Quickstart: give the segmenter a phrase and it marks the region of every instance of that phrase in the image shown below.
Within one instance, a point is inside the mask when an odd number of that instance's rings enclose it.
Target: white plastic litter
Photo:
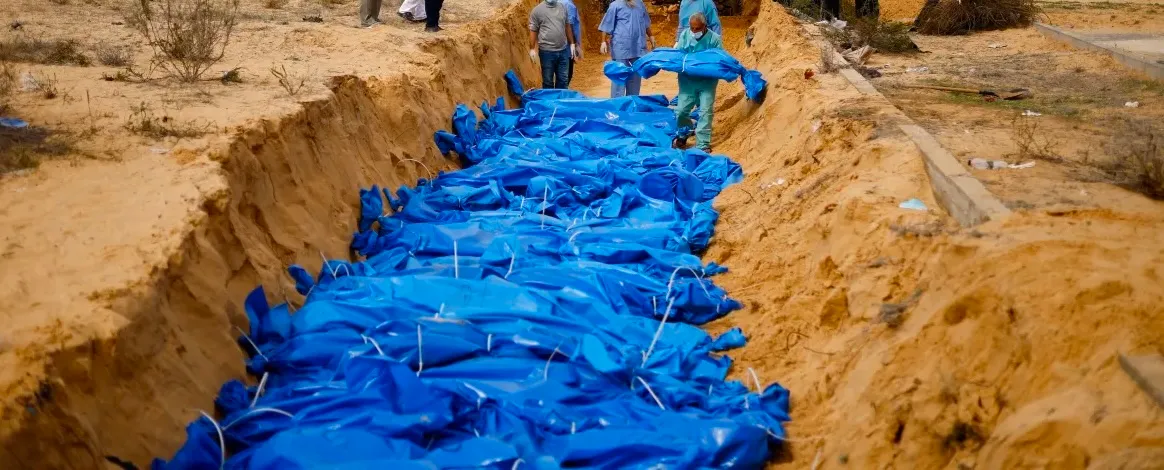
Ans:
[[[1024,116],[1033,117],[1042,116],[1042,114],[1040,113],[1029,110],[1025,110],[1022,114]]]
[[[906,68],[906,72],[909,73],[928,73],[929,71],[929,67],[925,66],[920,66],[918,67],[910,67]]]
[[[1130,108],[1138,108],[1140,104],[1138,101],[1129,101],[1124,104],[1125,107]]]
[[[920,200],[916,198],[912,198],[899,204],[900,208],[911,210],[924,211],[928,210],[927,206]]]

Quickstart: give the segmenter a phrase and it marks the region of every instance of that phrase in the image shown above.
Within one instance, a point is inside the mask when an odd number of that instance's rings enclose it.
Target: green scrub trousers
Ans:
[[[717,79],[693,77],[679,74],[679,89],[677,117],[677,123],[679,127],[691,127],[693,123],[690,116],[692,110],[697,104],[700,114],[695,129],[696,143],[697,147],[704,150],[710,149],[716,87],[718,83]]]

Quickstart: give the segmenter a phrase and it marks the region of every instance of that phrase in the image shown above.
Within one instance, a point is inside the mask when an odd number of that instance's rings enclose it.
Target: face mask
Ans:
[[[706,31],[702,31],[698,32],[694,32],[693,34],[693,37],[697,40],[699,40],[705,35]]]

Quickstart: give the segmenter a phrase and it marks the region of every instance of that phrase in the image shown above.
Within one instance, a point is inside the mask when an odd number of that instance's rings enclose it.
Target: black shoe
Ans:
[[[413,14],[410,12],[398,12],[398,16],[399,16],[403,19],[410,22],[415,20],[414,19]]]
[[[441,27],[437,26],[432,26],[430,27],[426,27],[425,30],[427,32],[434,33],[439,32],[443,30]]]

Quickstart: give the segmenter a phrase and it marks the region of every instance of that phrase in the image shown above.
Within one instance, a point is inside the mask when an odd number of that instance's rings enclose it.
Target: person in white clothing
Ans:
[[[410,22],[424,22],[427,18],[425,9],[424,0],[404,0],[398,11],[399,16]]]

